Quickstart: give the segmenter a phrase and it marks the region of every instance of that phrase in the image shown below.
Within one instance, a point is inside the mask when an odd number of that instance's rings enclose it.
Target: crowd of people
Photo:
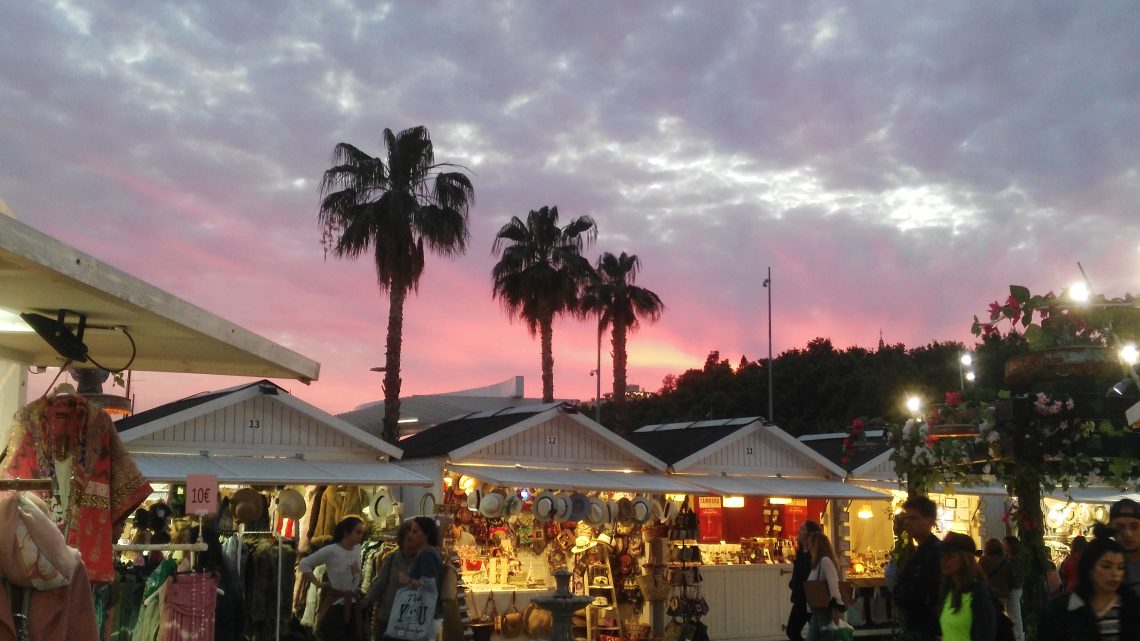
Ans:
[[[940,541],[933,533],[938,507],[926,496],[912,496],[902,505],[901,524],[912,545],[889,581],[901,629],[900,640],[909,641],[1026,641],[1021,605],[1026,577],[1016,536],[987,540],[980,555],[971,535],[948,531]],[[1092,541],[1080,537],[1074,540],[1069,557],[1045,579],[1050,599],[1043,609],[1037,627],[1037,641],[1140,641],[1140,503],[1125,498],[1111,505],[1108,524],[1097,524]],[[790,583],[793,607],[786,626],[789,641],[804,641],[803,630],[807,626],[807,641],[820,641],[822,629],[841,620],[845,608],[839,585],[837,562],[830,542],[817,523],[807,521],[797,533],[798,547]],[[810,598],[805,586],[816,581],[826,582],[830,602]]]

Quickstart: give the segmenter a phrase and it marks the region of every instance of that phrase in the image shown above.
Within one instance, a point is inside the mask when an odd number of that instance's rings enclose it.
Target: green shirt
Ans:
[[[971,641],[972,609],[972,592],[964,592],[961,597],[961,605],[958,611],[954,612],[952,608],[952,595],[948,594],[944,600],[939,620],[941,627],[943,641]]]

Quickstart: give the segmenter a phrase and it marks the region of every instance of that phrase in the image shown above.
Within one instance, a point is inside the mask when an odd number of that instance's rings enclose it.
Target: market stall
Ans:
[[[777,427],[755,417],[643,426],[630,434],[630,440],[669,464],[672,477],[704,489],[687,497],[697,511],[698,527],[694,539],[674,546],[688,548],[695,544],[701,551],[701,590],[710,611],[703,619],[713,640],[782,636],[790,606],[787,583],[798,527],[807,519],[819,522],[835,543],[837,554],[845,555],[849,532],[848,508],[851,500],[878,500],[884,494],[842,482],[845,471]]]
[[[648,635],[652,617],[638,577],[655,573],[668,583],[664,559],[653,561],[653,548],[661,523],[679,511],[679,505],[665,496],[692,494],[699,488],[664,473],[665,463],[566,405],[556,403],[475,413],[436,425],[400,442],[405,454],[398,464],[434,480],[432,489],[403,488],[402,500],[409,504],[438,502],[436,511],[448,526],[449,543],[459,554],[464,582],[471,591],[469,601],[481,615],[492,608],[501,613],[511,606],[525,611],[531,599],[554,588],[553,571],[565,566],[572,574],[571,589],[592,599],[579,621],[578,635],[596,641],[605,637],[639,638]],[[543,637],[541,629],[526,629],[523,634],[533,638]]]

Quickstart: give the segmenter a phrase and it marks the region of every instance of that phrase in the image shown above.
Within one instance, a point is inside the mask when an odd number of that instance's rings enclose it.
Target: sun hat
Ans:
[[[532,511],[536,519],[543,521],[549,520],[553,515],[555,507],[555,495],[548,491],[542,491],[534,498],[532,506]]]
[[[632,519],[633,511],[632,502],[627,498],[623,497],[618,502],[618,516],[617,520],[620,522],[630,522]]]
[[[472,511],[479,511],[480,504],[483,494],[482,490],[473,490],[468,492],[466,501],[468,509]]]
[[[637,496],[632,503],[632,518],[635,524],[645,524],[652,518],[653,512],[652,502],[647,498],[643,496]]]
[[[286,488],[279,492],[277,498],[277,515],[283,518],[300,519],[306,514],[307,506],[304,497],[294,489]]]
[[[592,607],[605,608],[609,608],[609,602],[607,597],[603,595],[598,595],[600,596],[595,597],[591,603]]]
[[[562,494],[554,495],[554,512],[552,518],[558,521],[567,521],[571,510],[571,502],[569,496]]]
[[[589,506],[588,513],[584,520],[590,525],[596,527],[601,527],[608,522],[608,506],[602,501],[594,496],[589,499]]]
[[[506,498],[503,510],[504,516],[509,517],[519,515],[523,510],[523,501],[517,494],[513,493],[506,497]]]
[[[586,518],[589,512],[590,502],[589,497],[584,494],[575,492],[571,494],[569,498],[570,502],[570,511],[568,516],[568,520],[573,521],[580,521]]]
[[[607,509],[608,507],[607,520],[608,524],[616,524],[619,518],[619,504],[617,500],[611,498],[606,501]]]
[[[576,537],[573,548],[571,548],[571,552],[575,554],[579,554],[595,547],[598,543],[590,537],[586,535],[581,535]]]
[[[492,492],[484,494],[479,504],[479,511],[485,518],[497,518],[502,516],[505,498],[502,494]]]
[[[230,509],[236,522],[248,525],[259,520],[263,516],[265,505],[261,494],[251,488],[242,488],[233,494],[230,500]]]
[[[384,491],[377,491],[370,502],[369,508],[373,519],[377,521],[384,521],[392,512],[392,501],[390,496]]]
[[[664,507],[660,500],[654,499],[652,502],[652,512],[653,510],[652,520],[661,523],[664,519]]]
[[[666,500],[664,508],[664,514],[663,523],[672,523],[675,518],[679,515],[679,506],[677,502],[672,500]]]
[[[949,530],[937,547],[940,553],[964,552],[972,555],[976,553],[977,549],[974,539],[970,536],[965,534]]]
[[[593,540],[598,544],[603,545],[607,547],[613,547],[613,539],[611,535],[607,532],[602,532]]]

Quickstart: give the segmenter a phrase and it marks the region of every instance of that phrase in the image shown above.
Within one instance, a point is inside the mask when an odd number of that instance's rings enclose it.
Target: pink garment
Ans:
[[[176,575],[168,581],[161,624],[159,630],[158,641],[213,641],[215,628],[215,613],[217,578],[214,574],[202,574]]]

